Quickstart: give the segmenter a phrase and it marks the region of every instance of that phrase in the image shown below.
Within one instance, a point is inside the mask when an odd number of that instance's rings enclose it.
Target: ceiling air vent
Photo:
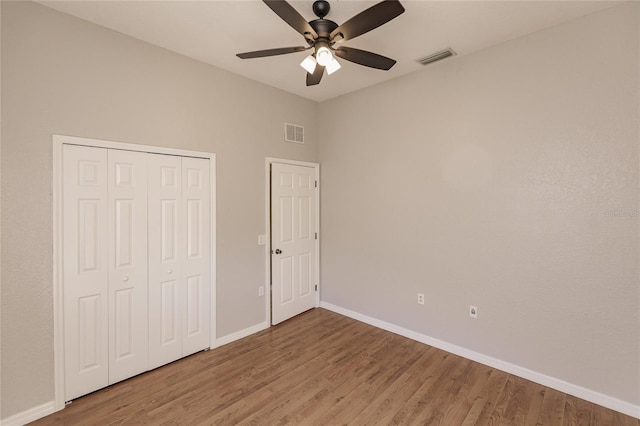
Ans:
[[[292,124],[285,123],[285,141],[288,142],[295,143],[304,144],[304,127]]]
[[[416,60],[423,65],[427,65],[440,60],[456,55],[456,53],[450,48],[447,49],[422,58]]]

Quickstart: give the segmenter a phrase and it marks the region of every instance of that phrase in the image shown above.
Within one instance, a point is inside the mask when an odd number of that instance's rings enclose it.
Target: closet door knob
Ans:
[[[276,249],[275,252],[275,254],[280,254],[283,252],[279,249]]]
[[[129,281],[129,277],[128,276],[124,276],[126,277],[123,277],[122,281],[126,282]]]
[[[166,272],[169,274],[172,274],[173,270],[172,272],[172,269],[170,269]]]

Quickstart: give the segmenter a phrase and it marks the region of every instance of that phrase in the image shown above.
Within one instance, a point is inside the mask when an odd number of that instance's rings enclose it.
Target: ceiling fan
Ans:
[[[398,0],[385,0],[367,9],[340,25],[330,20],[324,18],[330,12],[330,4],[324,0],[318,0],[313,3],[313,11],[318,18],[308,22],[286,0],[262,0],[266,5],[273,10],[276,14],[305,38],[308,46],[300,46],[279,48],[240,53],[236,55],[242,59],[258,58],[293,53],[314,49],[312,54],[306,57],[300,65],[307,71],[306,86],[316,85],[320,82],[326,68],[329,75],[336,71],[341,67],[335,56],[363,66],[384,70],[388,70],[397,62],[393,59],[374,53],[341,45],[341,42],[352,39],[370,31],[388,22],[406,11]]]

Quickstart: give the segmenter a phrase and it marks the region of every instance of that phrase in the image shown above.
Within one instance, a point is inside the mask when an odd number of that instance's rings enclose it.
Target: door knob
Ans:
[[[276,249],[275,252],[275,254],[280,254],[283,252],[279,249]]]
[[[121,280],[125,282],[129,281],[129,278],[130,277],[126,276]]]
[[[168,269],[167,272],[168,274],[172,274],[173,270],[172,272],[172,269]]]

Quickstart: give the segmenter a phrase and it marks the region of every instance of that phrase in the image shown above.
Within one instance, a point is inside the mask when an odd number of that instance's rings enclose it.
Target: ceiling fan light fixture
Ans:
[[[340,25],[329,19],[325,19],[331,8],[328,0],[314,0],[312,10],[318,18],[308,22],[287,0],[262,0],[266,5],[287,24],[305,38],[305,45],[261,50],[236,54],[241,59],[259,58],[294,53],[314,49],[313,54],[306,58],[300,65],[307,71],[306,80],[306,86],[314,86],[320,83],[325,70],[330,74],[340,69],[341,65],[337,62],[336,57],[367,67],[388,71],[397,61],[375,53],[341,45],[342,41],[350,40],[369,32],[394,19],[405,11],[399,0],[382,0],[344,22]]]
[[[330,75],[341,68],[341,66],[339,62],[337,61],[335,57],[333,57],[333,59],[326,67],[327,74]]]
[[[318,64],[325,67],[331,63],[334,59],[333,55],[329,49],[329,48],[325,46],[322,46],[317,49],[316,54],[316,60]]]
[[[317,63],[316,59],[312,55],[308,55],[301,63],[300,66],[306,70],[309,74],[313,74],[315,70]]]

